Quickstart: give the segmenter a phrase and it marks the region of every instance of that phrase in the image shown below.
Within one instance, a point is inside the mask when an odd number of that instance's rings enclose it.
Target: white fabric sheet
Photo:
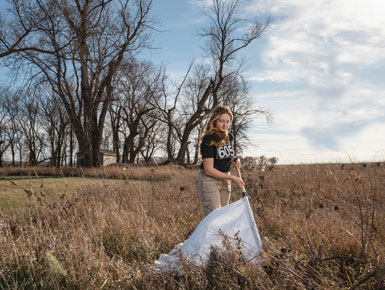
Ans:
[[[214,210],[204,218],[192,234],[186,241],[175,246],[174,249],[167,254],[162,254],[155,263],[156,269],[175,268],[182,254],[189,261],[198,265],[206,264],[209,258],[211,247],[216,247],[217,249],[224,250],[223,241],[224,235],[228,237],[235,249],[240,241],[240,247],[245,257],[256,262],[257,255],[262,250],[262,246],[260,238],[254,219],[247,196],[241,199],[224,207]]]

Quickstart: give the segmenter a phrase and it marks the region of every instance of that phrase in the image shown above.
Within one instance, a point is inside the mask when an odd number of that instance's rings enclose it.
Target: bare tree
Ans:
[[[261,37],[269,25],[269,19],[261,24],[258,20],[250,21],[246,18],[239,15],[239,0],[213,0],[213,5],[206,10],[206,14],[210,21],[210,25],[203,29],[200,35],[205,38],[207,42],[205,47],[209,57],[212,59],[213,70],[215,74],[215,87],[213,88],[214,102],[214,107],[218,104],[220,97],[217,93],[225,79],[235,74],[239,74],[243,65],[243,58],[239,56],[239,52],[251,44],[252,42]]]
[[[28,64],[34,78],[48,83],[64,104],[79,145],[79,156],[81,166],[99,166],[99,154],[107,110],[113,99],[112,92],[112,80],[125,56],[132,54],[147,45],[148,32],[152,22],[149,16],[152,4],[152,0],[128,0],[116,2],[111,0],[12,0],[9,21],[3,19],[0,37],[0,42],[4,44],[5,49],[1,51],[0,57],[6,57],[16,64]]]
[[[205,88],[199,91],[201,96],[196,100],[196,106],[187,119],[183,130],[180,147],[176,160],[181,163],[185,163],[185,156],[188,148],[190,135],[193,130],[198,126],[202,119],[211,96],[212,96],[211,109],[220,103],[221,97],[219,93],[224,81],[236,74],[240,74],[243,65],[243,61],[239,56],[239,52],[261,36],[268,26],[270,21],[262,23],[255,21],[251,23],[239,15],[238,10],[239,4],[239,0],[213,0],[213,5],[207,9],[206,13],[209,19],[210,23],[207,27],[203,29],[201,36],[207,39],[206,51],[211,59],[211,65],[210,78],[204,81]]]
[[[142,123],[143,127],[142,132],[140,135],[143,145],[140,149],[140,153],[146,163],[149,163],[153,158],[156,151],[160,148],[161,144],[161,140],[165,137],[163,124],[155,118],[151,117],[146,120],[146,118],[142,119]]]
[[[22,146],[21,141],[22,137],[19,119],[20,113],[20,102],[19,93],[15,92],[8,88],[7,89],[3,88],[1,91],[2,101],[2,109],[4,110],[7,117],[6,131],[8,143],[9,145],[8,150],[10,150],[11,156],[11,162],[12,166],[16,166],[16,155],[19,151],[19,161],[21,166],[22,160],[21,156]]]
[[[10,145],[8,138],[7,129],[8,118],[6,109],[4,105],[3,105],[1,106],[0,107],[0,167],[4,166],[3,165],[3,156],[5,152]],[[1,104],[5,104],[7,95],[7,90],[3,89],[0,92],[0,102]]]
[[[68,139],[70,122],[67,114],[63,105],[60,100],[57,96],[51,96],[40,95],[39,98],[40,117],[43,130],[46,132],[51,155],[50,160],[51,166],[60,168],[64,159],[66,140]]]
[[[239,155],[243,152],[244,148],[250,145],[246,132],[250,127],[255,119],[260,116],[265,117],[267,121],[270,121],[272,117],[268,110],[261,108],[256,108],[255,102],[249,94],[249,86],[246,80],[240,75],[233,75],[224,82],[219,92],[221,96],[223,105],[228,105],[233,113],[233,121],[230,130],[234,138],[233,143],[235,155]]]
[[[122,119],[122,113],[121,113],[123,108],[124,107],[120,106],[118,102],[115,103],[115,102],[110,105],[109,110],[109,118],[111,127],[112,137],[112,148],[116,155],[116,161],[118,164],[121,160],[120,145],[120,132],[123,120]]]
[[[211,91],[206,88],[211,87],[208,82],[212,82],[210,75],[211,71],[209,66],[200,64],[194,67],[192,72],[186,82],[183,92],[183,98],[180,107],[179,119],[183,120],[183,125],[180,136],[180,140],[181,145],[178,154],[184,149],[185,155],[183,158],[183,163],[186,162],[185,158],[187,158],[187,163],[190,163],[190,153],[191,147],[197,147],[199,142],[199,130],[202,130],[202,123],[204,119],[208,114],[213,106],[213,99],[211,93]],[[198,136],[193,143],[190,136]],[[178,162],[182,162],[177,156]],[[196,162],[197,158],[194,158],[194,162]]]
[[[192,62],[189,67],[182,81],[178,85],[172,85],[176,88],[174,92],[170,92],[169,85],[169,81],[166,74],[163,73],[161,82],[162,88],[161,98],[154,100],[154,105],[159,113],[156,117],[166,126],[166,135],[164,139],[164,144],[165,150],[167,154],[166,164],[175,161],[176,149],[177,143],[180,143],[182,133],[183,121],[179,118],[178,113],[178,108],[177,106],[180,101],[180,96],[185,83],[187,79],[194,62]]]
[[[118,97],[118,102],[120,117],[128,131],[125,135],[123,149],[123,162],[133,163],[141,150],[145,143],[144,139],[149,132],[156,124],[157,120],[150,117],[154,115],[155,108],[153,105],[160,96],[162,74],[163,70],[157,69],[149,62],[137,62],[133,60],[122,65],[116,85],[116,94]],[[142,122],[146,117],[146,123]],[[116,119],[119,117],[113,117]]]
[[[33,92],[27,92],[21,92],[22,94],[20,107],[19,116],[20,125],[25,146],[26,146],[28,159],[27,160],[27,165],[36,166],[47,159],[45,156],[46,136],[43,132],[42,126],[42,122],[40,122],[41,109],[38,104],[37,97]]]

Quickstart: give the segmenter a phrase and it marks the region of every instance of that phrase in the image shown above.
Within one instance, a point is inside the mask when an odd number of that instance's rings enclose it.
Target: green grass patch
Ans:
[[[13,211],[22,209],[35,204],[38,200],[37,196],[41,198],[60,196],[64,194],[70,194],[88,185],[100,184],[102,183],[106,184],[110,183],[123,182],[116,180],[107,180],[95,178],[69,177],[69,178],[39,177],[40,178],[24,176],[8,176],[8,177],[0,179],[0,210],[3,212],[8,213]]]

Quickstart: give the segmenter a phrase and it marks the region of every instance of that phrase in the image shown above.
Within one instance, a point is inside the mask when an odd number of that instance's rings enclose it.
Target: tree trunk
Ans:
[[[119,163],[121,158],[120,154],[120,150],[119,146],[120,142],[119,137],[119,133],[118,129],[114,129],[114,127],[112,131],[113,143],[113,150],[116,154],[116,162]]]
[[[73,167],[73,148],[74,150],[73,146],[74,148],[73,139],[73,133],[72,126],[70,126],[70,154],[69,158],[70,158],[69,166],[72,167]]]
[[[214,81],[211,79],[209,84],[197,105],[197,109],[187,122],[182,136],[180,148],[177,156],[176,161],[181,164],[184,164],[185,160],[185,156],[188,146],[189,138],[192,131],[195,127],[199,125],[203,117],[202,115],[204,106],[209,97],[212,92],[214,85]]]
[[[200,145],[200,138],[198,135],[198,137],[195,144],[195,148],[194,159],[193,163],[194,165],[198,164],[199,157]]]
[[[135,163],[135,157],[136,159],[135,150],[135,136],[139,134],[134,134],[136,135],[131,137],[131,133],[130,135],[129,142],[129,163]]]
[[[12,162],[12,166],[15,166],[15,156],[16,154],[15,149],[15,145],[12,141],[11,146],[11,154]]]
[[[127,136],[124,140],[123,149],[122,162],[124,163],[128,163],[129,147],[129,141]]]
[[[115,152],[116,156],[116,162],[118,163],[121,161],[120,150],[119,129],[120,119],[121,118],[120,113],[121,115],[121,108],[119,108],[117,112],[113,112],[113,109],[110,109],[111,128],[112,130],[113,151]]]
[[[176,161],[181,164],[185,164],[185,157],[188,147],[189,143],[188,142],[191,132],[192,131],[194,127],[190,125],[186,125],[185,132],[184,130],[183,136],[181,142],[180,148],[178,152],[178,154],[176,158]]]
[[[22,158],[22,148],[20,143],[19,154],[19,165],[21,168],[23,163]]]
[[[126,163],[135,163],[135,159],[137,154],[134,152],[136,152],[135,147],[135,138],[138,134],[137,132],[133,131],[131,131],[128,137],[125,138],[123,149],[123,162]]]
[[[173,151],[174,153],[174,147],[172,143],[172,133],[173,129],[171,124],[169,122],[168,126],[167,141],[166,147],[167,151],[167,162],[171,162],[174,161],[174,156]]]

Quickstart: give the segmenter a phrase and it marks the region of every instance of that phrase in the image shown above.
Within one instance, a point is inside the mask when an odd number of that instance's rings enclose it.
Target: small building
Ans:
[[[104,167],[114,163],[116,163],[116,154],[114,151],[101,149],[100,152],[100,154],[101,166]]]
[[[110,150],[100,149],[99,157],[100,159],[100,166],[103,167],[107,166],[111,164],[116,163],[116,154],[115,152]],[[78,152],[77,154],[76,152],[77,167],[80,167],[81,161],[81,159]]]

